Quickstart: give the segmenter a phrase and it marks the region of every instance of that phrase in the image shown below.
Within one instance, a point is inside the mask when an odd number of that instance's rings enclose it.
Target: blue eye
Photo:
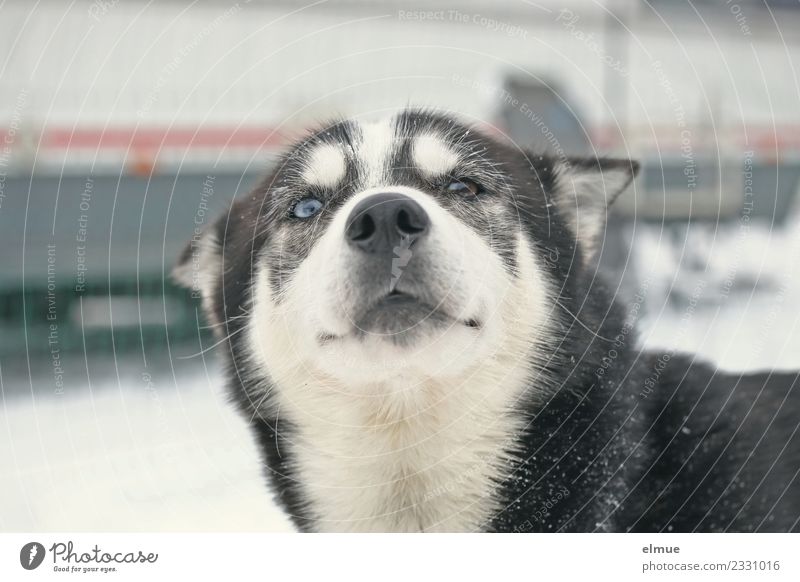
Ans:
[[[294,216],[303,219],[312,217],[322,209],[323,204],[320,200],[310,197],[301,200],[295,204],[292,210]]]
[[[448,191],[468,197],[473,197],[478,195],[482,191],[479,185],[472,181],[467,179],[463,179],[459,180],[454,180],[449,183],[446,188]]]

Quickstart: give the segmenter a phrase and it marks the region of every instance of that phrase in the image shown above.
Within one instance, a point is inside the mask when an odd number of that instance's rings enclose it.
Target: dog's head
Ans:
[[[412,110],[378,123],[342,121],[321,129],[295,145],[278,163],[271,176],[190,244],[175,271],[176,279],[198,290],[213,325],[225,336],[242,332],[241,349],[265,367],[273,381],[317,377],[353,387],[399,376],[450,377],[499,355],[520,358],[549,341],[560,311],[552,298],[571,296],[563,291],[575,274],[586,269],[603,237],[607,205],[630,183],[638,166],[627,160],[573,160],[530,154],[442,115]]]

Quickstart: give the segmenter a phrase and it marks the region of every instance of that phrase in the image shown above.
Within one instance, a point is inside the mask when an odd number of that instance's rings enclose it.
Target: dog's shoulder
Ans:
[[[769,529],[784,531],[795,528],[800,517],[800,485],[792,468],[800,465],[800,437],[797,420],[791,413],[800,404],[800,375],[796,373],[739,373],[722,371],[709,364],[684,355],[652,354],[648,357],[650,370],[658,372],[658,380],[645,398],[647,441],[652,451],[650,464],[646,468],[648,491],[640,490],[643,499],[650,500],[640,505],[636,529],[690,531],[749,531]]]

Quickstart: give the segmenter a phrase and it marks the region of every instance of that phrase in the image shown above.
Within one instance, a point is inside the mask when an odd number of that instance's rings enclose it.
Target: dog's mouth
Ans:
[[[424,330],[458,325],[475,330],[481,330],[482,324],[478,318],[461,319],[452,315],[441,305],[433,305],[415,295],[395,288],[378,298],[358,313],[350,314],[350,318],[353,328],[349,335],[359,338],[373,337],[377,336],[399,344],[406,344]],[[327,333],[321,333],[318,338],[321,344],[329,343],[344,336]]]
[[[379,298],[371,308],[372,309],[396,309],[405,305],[412,305],[414,304],[427,305],[426,303],[410,293],[399,291],[395,288],[380,298]]]

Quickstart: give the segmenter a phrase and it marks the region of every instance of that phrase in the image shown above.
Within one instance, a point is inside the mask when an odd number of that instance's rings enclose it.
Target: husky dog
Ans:
[[[633,180],[639,165],[626,159],[570,159],[526,152],[442,114],[411,109],[380,122],[339,121],[306,136],[281,158],[270,176],[189,244],[173,275],[200,293],[203,307],[223,346],[231,392],[254,430],[276,498],[302,531],[539,531],[797,531],[800,514],[800,400],[797,374],[731,375],[673,353],[642,353],[621,305],[597,276],[596,255],[603,242],[607,207]]]

